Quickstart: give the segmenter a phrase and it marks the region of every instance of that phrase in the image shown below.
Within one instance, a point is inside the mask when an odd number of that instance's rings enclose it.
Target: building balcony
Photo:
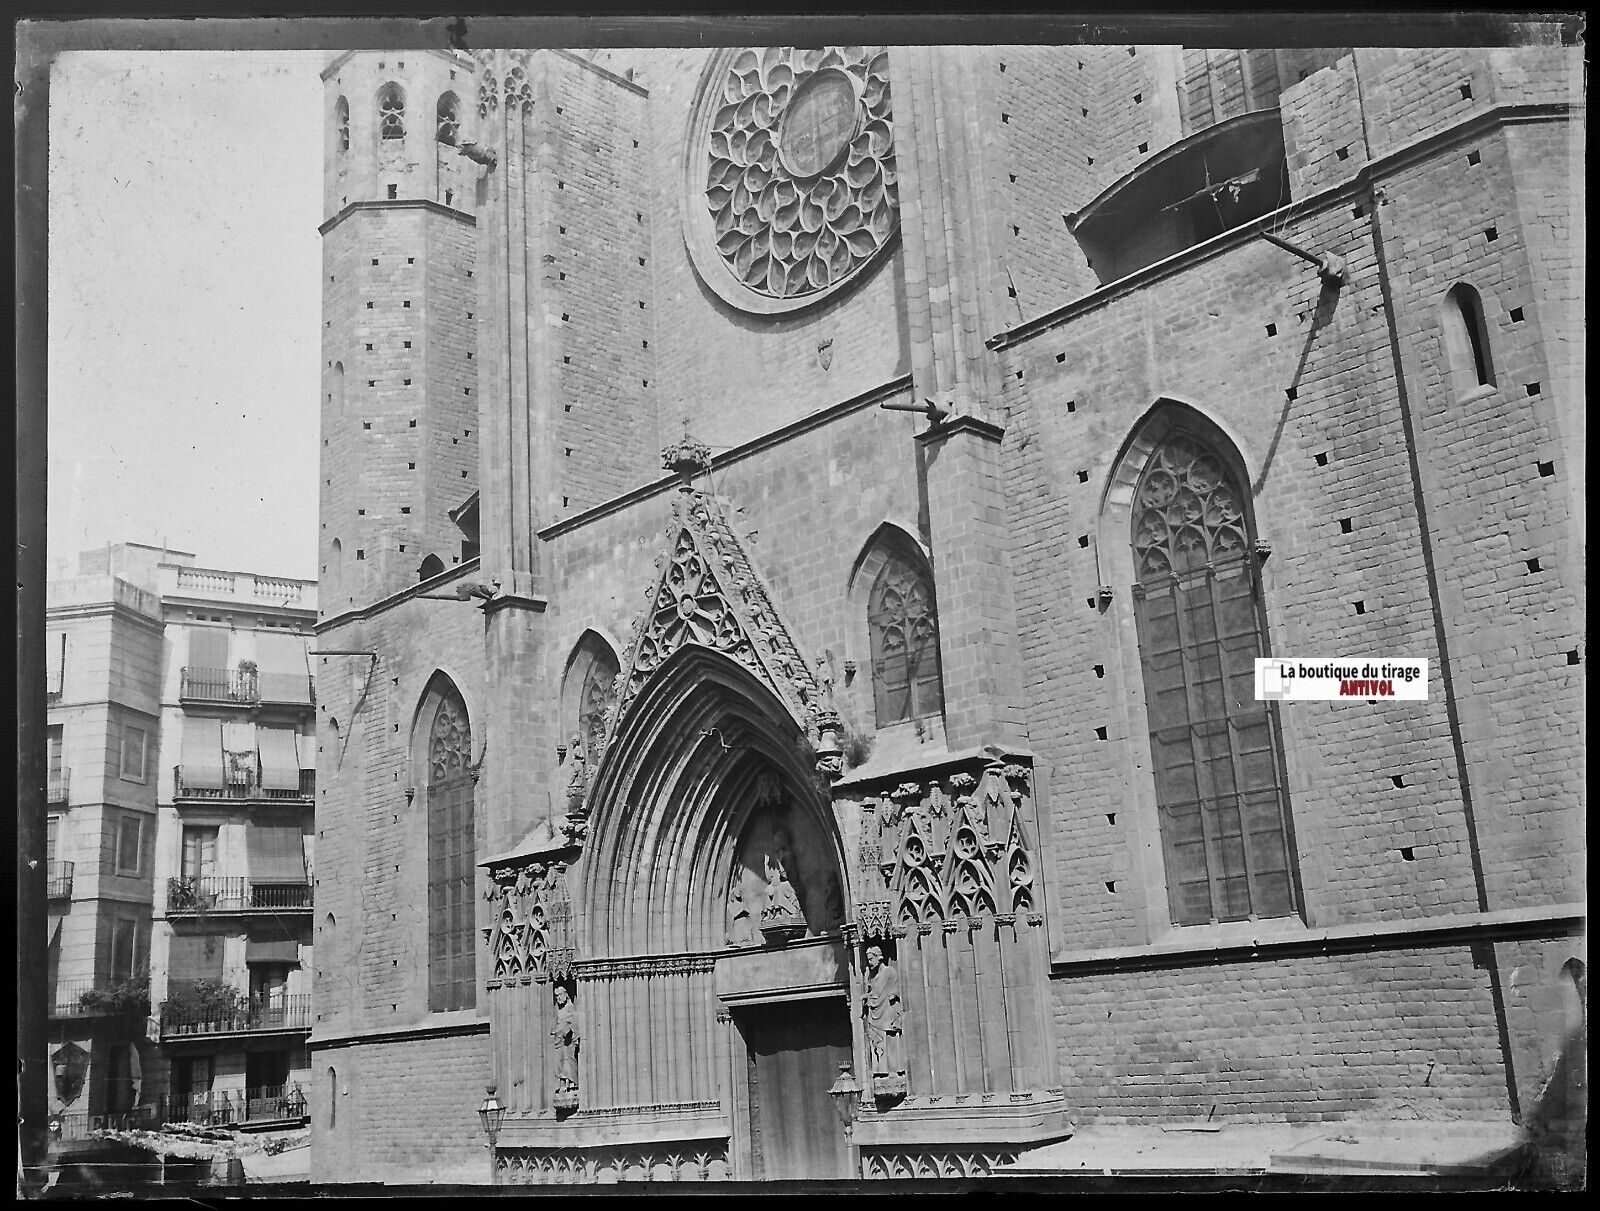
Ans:
[[[316,777],[314,769],[300,770],[298,788],[266,788],[253,781],[245,783],[230,783],[220,787],[199,787],[186,784],[182,765],[174,767],[174,797],[180,799],[216,801],[221,800],[242,802],[257,801],[296,801],[309,804],[315,797]]]
[[[74,865],[72,861],[58,861],[47,862],[47,893],[49,901],[70,900],[73,893]]]
[[[68,802],[70,777],[67,769],[61,769],[49,773],[47,784],[47,800],[49,804],[64,804]]]
[[[130,1111],[91,1114],[86,1112],[55,1112],[49,1116],[48,1125],[54,1139],[64,1142],[91,1140],[100,1132],[151,1129],[157,1125],[159,1107],[154,1106],[142,1106]]]
[[[148,1016],[148,989],[141,984],[136,987],[133,981],[98,978],[56,981],[50,1012],[50,1018]]]
[[[269,672],[260,672],[247,668],[230,669],[195,666],[183,666],[180,672],[180,702],[251,707],[266,704],[311,706],[315,703],[314,680],[309,674]]]
[[[286,1085],[243,1090],[211,1092],[196,1094],[185,1100],[172,1100],[162,1107],[163,1122],[211,1126],[302,1121],[308,1117],[306,1096],[300,1084],[295,1082]]]
[[[310,995],[303,994],[266,1000],[251,998],[228,1010],[163,1003],[161,1008],[160,1027],[163,1040],[195,1037],[252,1035],[276,1033],[310,1032],[313,1020]]]
[[[249,914],[260,913],[310,912],[312,907],[312,886],[308,877],[299,881],[255,881],[241,877],[168,878],[166,912],[169,917],[197,917],[204,914],[229,913]]]

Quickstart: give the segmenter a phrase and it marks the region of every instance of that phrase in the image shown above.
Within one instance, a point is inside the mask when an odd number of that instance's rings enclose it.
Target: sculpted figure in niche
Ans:
[[[758,944],[760,939],[751,917],[750,910],[740,883],[743,872],[736,872],[735,880],[729,895],[729,915],[728,946],[746,946]]]
[[[567,788],[567,809],[570,814],[580,807],[585,787],[585,780],[587,769],[586,755],[582,735],[576,734],[572,737],[566,763],[569,774]]]
[[[768,897],[762,920],[769,921],[802,918],[802,913],[797,895],[788,877],[787,868],[792,860],[787,830],[781,824],[775,826],[773,850],[766,856],[765,871],[768,888]]]
[[[556,1024],[551,1032],[557,1060],[555,1093],[552,1102],[557,1110],[570,1110],[578,1106],[578,1075],[577,1058],[580,1042],[580,1035],[570,991],[564,983],[554,983],[553,989],[556,1011]]]
[[[903,1018],[897,971],[887,963],[881,947],[872,944],[866,950],[867,974],[867,991],[861,1008],[865,1022],[872,1078],[871,1087],[874,1098],[885,1098],[903,1095],[907,1092],[902,1027]]]

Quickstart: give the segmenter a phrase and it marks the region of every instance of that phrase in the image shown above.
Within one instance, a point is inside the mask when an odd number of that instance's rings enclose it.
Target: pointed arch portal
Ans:
[[[746,665],[706,647],[687,643],[653,669],[618,721],[590,780],[587,840],[563,868],[570,896],[571,967],[547,972],[549,985],[503,983],[491,992],[500,1083],[514,1092],[503,1142],[515,1156],[518,1114],[562,1116],[564,1149],[598,1147],[607,1123],[634,1118],[698,1143],[729,1172],[769,1178],[843,1176],[849,1153],[827,1091],[852,1053],[848,974],[840,932],[849,902],[843,848],[826,789],[815,773],[803,723]],[[582,1039],[577,1058],[578,1109],[567,1109],[555,1100],[559,1058],[543,1041],[558,1021],[555,987],[574,1005]],[[556,897],[546,894],[537,912],[543,924]]]

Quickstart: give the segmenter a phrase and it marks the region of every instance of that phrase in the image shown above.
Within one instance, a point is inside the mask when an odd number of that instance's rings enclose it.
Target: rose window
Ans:
[[[886,52],[874,47],[782,48],[731,51],[716,59],[703,87],[690,162],[690,188],[700,201],[692,207],[690,248],[705,278],[725,298],[753,311],[785,311],[817,300],[873,263],[898,231],[898,202]],[[719,279],[722,273],[732,274],[739,288]]]

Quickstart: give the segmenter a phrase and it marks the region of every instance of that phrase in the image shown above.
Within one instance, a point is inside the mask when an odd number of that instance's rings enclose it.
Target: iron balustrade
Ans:
[[[65,769],[60,769],[49,773],[47,786],[48,802],[52,804],[67,803],[69,796],[70,778],[69,771]]]
[[[282,1031],[310,1031],[312,1024],[311,995],[301,994],[263,999],[254,997],[243,1000],[231,1009],[198,1007],[168,1002],[161,1006],[160,1027],[163,1037],[192,1035],[243,1034]]]
[[[315,700],[314,678],[308,674],[196,666],[183,666],[180,675],[180,700],[251,705],[263,702],[302,705],[312,705]]]
[[[52,900],[70,899],[73,891],[74,865],[72,861],[58,860],[47,863],[48,898]]]
[[[201,1126],[225,1125],[252,1122],[268,1122],[305,1119],[308,1115],[306,1095],[298,1081],[283,1085],[241,1090],[212,1091],[166,1100],[160,1110],[162,1121],[169,1123],[186,1123]]]
[[[228,783],[221,787],[198,787],[185,784],[182,764],[174,767],[175,797],[182,798],[241,801],[261,800],[278,801],[310,800],[314,798],[316,781],[315,770],[300,770],[298,788],[268,788],[260,785],[253,779],[245,783]]]
[[[254,881],[244,877],[169,878],[167,888],[167,915],[198,915],[209,912],[257,912],[309,911],[312,906],[312,887],[309,874],[303,881]]]
[[[108,994],[127,982],[123,980],[90,977],[71,980],[56,980],[49,1016],[63,1017],[113,1016],[120,1010],[104,998],[90,995],[85,1003],[86,994]]]
[[[160,1118],[162,1107],[155,1105],[145,1105],[127,1111],[95,1113],[83,1112],[56,1112],[49,1116],[48,1125],[54,1138],[63,1141],[79,1141],[91,1139],[99,1132],[135,1130],[154,1128]]]

